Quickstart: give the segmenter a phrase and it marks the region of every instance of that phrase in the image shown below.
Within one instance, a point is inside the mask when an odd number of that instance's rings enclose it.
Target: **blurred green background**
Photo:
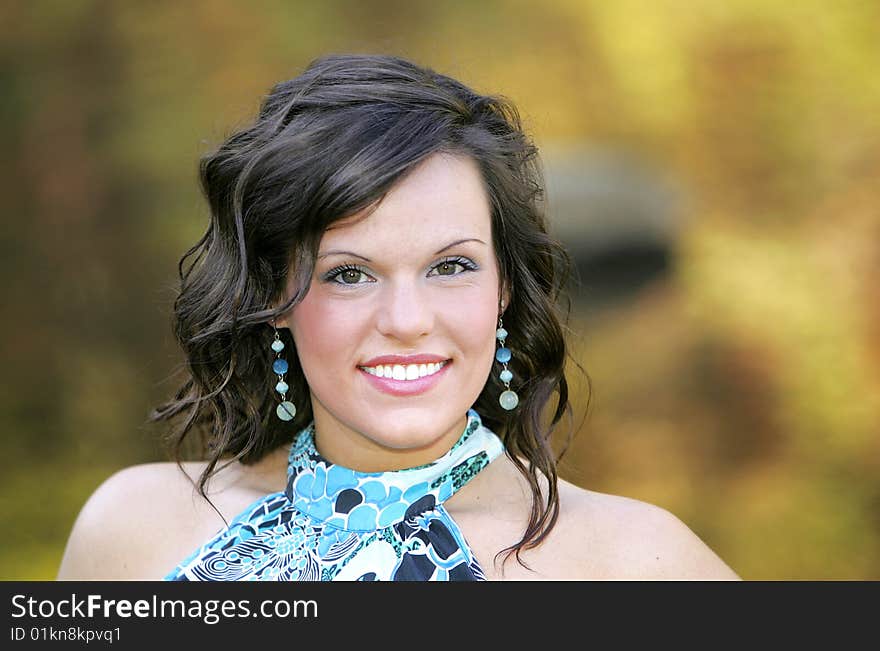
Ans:
[[[173,391],[180,358],[169,329],[178,258],[206,228],[206,212],[196,184],[197,157],[254,114],[260,99],[275,82],[296,76],[314,58],[333,51],[399,54],[514,101],[545,157],[548,210],[555,229],[577,260],[580,283],[573,287],[572,350],[592,379],[593,398],[588,411],[584,383],[575,384],[576,423],[588,414],[560,470],[574,484],[657,503],[678,515],[745,579],[880,579],[880,17],[880,3],[870,0],[758,0],[379,1],[143,2],[8,0],[0,3],[0,151],[2,195],[3,353],[0,579],[53,579],[77,511],[98,484],[123,466],[161,459],[157,428],[145,424],[149,408]]]

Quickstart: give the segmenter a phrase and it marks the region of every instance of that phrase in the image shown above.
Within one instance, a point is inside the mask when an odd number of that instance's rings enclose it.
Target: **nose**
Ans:
[[[379,305],[377,317],[377,328],[384,336],[396,339],[404,343],[417,341],[422,335],[430,333],[434,324],[434,309],[426,288],[422,287],[416,282],[404,281],[391,283],[386,287]]]

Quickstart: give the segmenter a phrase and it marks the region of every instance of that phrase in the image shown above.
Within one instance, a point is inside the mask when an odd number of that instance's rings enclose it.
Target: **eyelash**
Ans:
[[[365,275],[368,275],[367,271],[359,265],[346,264],[335,267],[323,275],[323,281],[339,285],[345,287],[356,287],[365,283],[350,283],[336,282],[336,278],[346,271],[356,271]],[[459,265],[463,267],[465,271],[474,271],[478,269],[477,265],[467,258],[458,256],[442,259],[430,269],[432,270],[445,264]],[[447,277],[453,277],[460,274],[452,274]]]

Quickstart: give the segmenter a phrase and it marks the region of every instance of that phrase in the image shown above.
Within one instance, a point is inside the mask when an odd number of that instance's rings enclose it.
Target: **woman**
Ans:
[[[569,406],[565,372],[564,314],[556,305],[568,271],[568,256],[548,232],[539,205],[542,185],[536,149],[522,130],[515,108],[501,98],[481,95],[446,76],[394,56],[320,57],[295,79],[278,84],[264,100],[255,123],[232,135],[201,163],[200,180],[212,212],[208,232],[181,260],[181,292],[175,304],[175,332],[188,360],[189,377],[174,399],[154,412],[155,420],[187,416],[171,438],[177,463],[142,464],[113,474],[88,500],[74,526],[58,576],[63,579],[278,580],[733,579],[737,575],[679,520],[661,508],[627,498],[587,491],[558,478],[551,434]],[[196,437],[205,461],[180,463],[182,447]]]

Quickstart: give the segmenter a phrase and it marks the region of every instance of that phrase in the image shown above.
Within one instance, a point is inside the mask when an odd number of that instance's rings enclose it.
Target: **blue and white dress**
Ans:
[[[432,463],[408,469],[380,472],[360,472],[331,463],[316,452],[313,423],[297,434],[290,449],[286,490],[261,497],[170,572],[163,580],[189,581],[202,580],[294,580],[317,581],[346,580],[485,580],[484,573],[443,503],[505,450],[499,437],[483,425],[476,411],[470,408],[464,433],[448,452]]]

